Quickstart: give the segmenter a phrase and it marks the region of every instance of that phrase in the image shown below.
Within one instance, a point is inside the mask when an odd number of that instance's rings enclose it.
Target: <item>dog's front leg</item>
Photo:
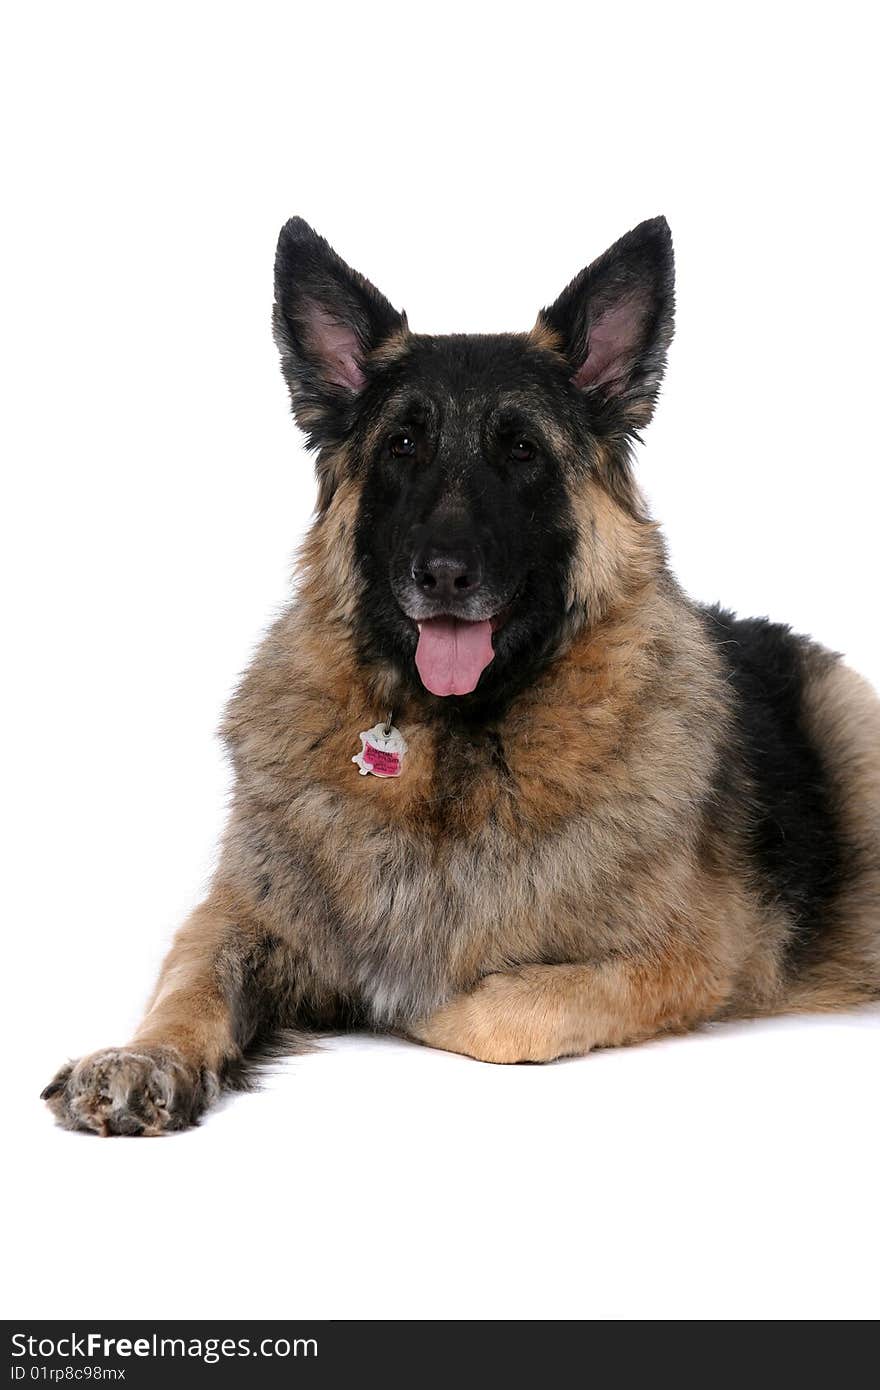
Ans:
[[[97,1132],[101,1135],[154,1135],[191,1126],[219,1094],[224,1078],[258,1030],[275,985],[280,993],[281,981],[270,978],[281,971],[277,947],[223,888],[217,886],[179,932],[164,965],[144,1019],[130,1045],[101,1050],[62,1068],[42,1094],[59,1121],[68,1128]]]
[[[419,1041],[441,1049],[462,1053],[483,1061],[501,1063],[549,1061],[562,1056],[585,1054],[593,1048],[633,1043],[667,1031],[683,1030],[715,1014],[727,993],[726,972],[703,952],[680,944],[653,958],[617,957],[592,965],[523,966],[515,971],[488,975],[469,993],[459,995],[408,1031]]]

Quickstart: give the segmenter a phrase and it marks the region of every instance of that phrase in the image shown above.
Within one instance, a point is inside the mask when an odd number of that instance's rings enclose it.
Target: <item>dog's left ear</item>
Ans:
[[[353,407],[366,384],[368,355],[393,333],[406,330],[406,319],[362,276],[354,270],[301,218],[292,218],[281,230],[275,260],[275,300],[272,324],[296,418],[314,446],[340,438],[350,424]]]
[[[643,222],[623,237],[590,266],[581,271],[551,306],[541,311],[534,333],[546,341],[547,329],[572,367],[571,383],[593,407],[593,420],[600,430],[631,432],[648,423],[652,415],[673,331],[674,293],[674,263],[670,230],[664,217]]]

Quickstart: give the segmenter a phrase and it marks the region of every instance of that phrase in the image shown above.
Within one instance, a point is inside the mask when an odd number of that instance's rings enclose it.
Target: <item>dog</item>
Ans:
[[[322,1030],[381,1030],[491,1063],[541,1062],[692,1029],[707,1021],[794,1011],[842,1009],[880,997],[880,700],[836,655],[783,626],[696,605],[678,587],[632,474],[632,449],[654,410],[674,323],[674,251],[665,219],[644,221],[576,276],[526,334],[432,337],[411,332],[405,317],[300,218],[283,226],[275,263],[274,331],[295,417],[317,455],[318,496],[292,603],[270,630],[231,702],[223,730],[237,780],[214,886],[177,936],[134,1041],[65,1066],[42,1094],[62,1125],[105,1135],[155,1135],[192,1126],[224,1088],[247,1085],[250,1059],[280,1033],[293,1051]]]

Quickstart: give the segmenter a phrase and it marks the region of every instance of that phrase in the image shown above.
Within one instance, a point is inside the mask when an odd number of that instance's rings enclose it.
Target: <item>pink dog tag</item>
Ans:
[[[396,777],[401,774],[403,758],[407,750],[407,745],[401,734],[390,722],[380,723],[371,729],[360,733],[361,751],[351,759],[358,766],[361,775],[372,774],[379,777]]]

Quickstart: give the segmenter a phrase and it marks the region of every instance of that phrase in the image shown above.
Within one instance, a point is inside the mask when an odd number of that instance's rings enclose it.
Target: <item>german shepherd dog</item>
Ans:
[[[155,1135],[193,1125],[224,1088],[246,1084],[249,1057],[283,1029],[292,1048],[322,1029],[373,1029],[495,1063],[540,1062],[690,1029],[704,1021],[799,1010],[840,1009],[880,997],[880,700],[836,655],[782,626],[694,604],[668,571],[662,539],[632,479],[631,448],[653,413],[673,327],[673,251],[665,219],[643,222],[577,276],[526,334],[433,337],[411,333],[402,315],[301,219],[282,228],[275,266],[274,330],[295,416],[317,454],[318,500],[291,605],[265,638],[229,707],[223,732],[237,774],[231,815],[211,893],[178,934],[135,1040],[65,1066],[42,1094],[63,1125],[104,1135]]]

